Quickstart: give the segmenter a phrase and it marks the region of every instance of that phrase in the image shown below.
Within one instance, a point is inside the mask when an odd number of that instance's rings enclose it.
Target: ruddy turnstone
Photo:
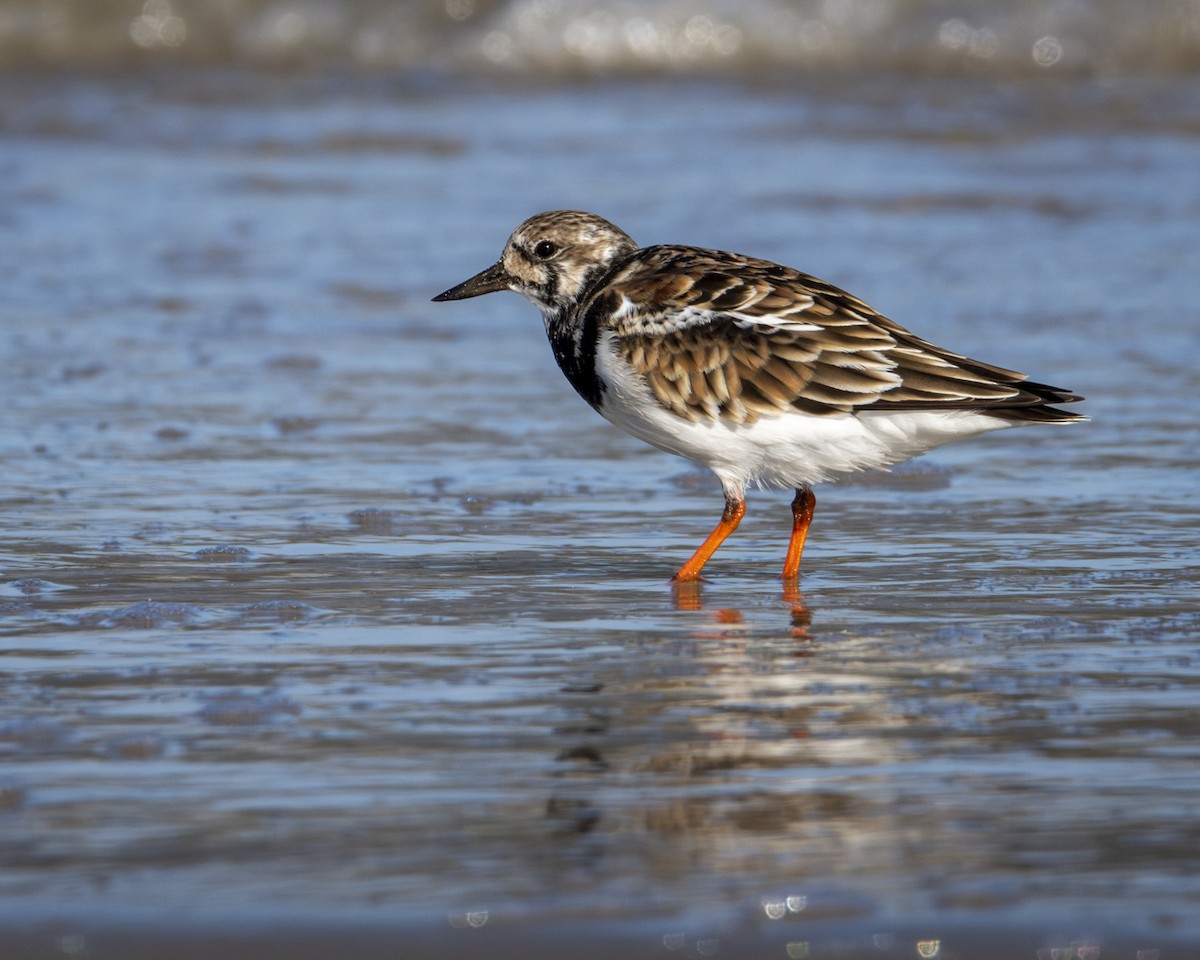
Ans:
[[[695,581],[711,555],[738,525],[745,512],[744,488],[751,483],[795,488],[792,531],[783,569],[784,579],[796,579],[815,501],[811,485],[847,474],[897,464],[948,442],[1020,424],[1074,422],[1087,418],[1051,405],[1083,399],[1068,391],[1028,380],[1023,374],[967,358],[921,339],[845,291],[788,267],[742,255],[679,245],[639,246],[616,225],[586,212],[550,211],[529,218],[512,233],[498,262],[433,299],[460,300],[502,290],[520,292],[540,309],[555,358],[572,386],[602,416],[645,442],[710,467],[722,484],[726,506],[715,529],[672,580]]]

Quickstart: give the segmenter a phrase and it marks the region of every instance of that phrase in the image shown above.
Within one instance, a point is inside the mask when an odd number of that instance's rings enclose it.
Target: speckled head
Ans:
[[[530,217],[512,233],[498,262],[475,276],[435,297],[435,301],[464,299],[502,290],[512,290],[528,298],[547,316],[562,312],[577,301],[594,279],[604,274],[617,262],[637,250],[637,244],[623,231],[605,219],[589,213],[576,211],[549,211]]]

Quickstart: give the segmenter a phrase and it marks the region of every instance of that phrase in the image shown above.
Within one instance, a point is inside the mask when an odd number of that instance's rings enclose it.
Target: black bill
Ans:
[[[466,299],[498,291],[509,289],[509,277],[499,262],[465,281],[432,298],[434,302]]]

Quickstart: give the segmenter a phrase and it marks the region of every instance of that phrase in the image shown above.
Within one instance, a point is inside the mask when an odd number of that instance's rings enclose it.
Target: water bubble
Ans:
[[[131,22],[129,30],[131,38],[136,45],[147,49],[157,47],[178,47],[185,41],[187,34],[187,26],[185,21],[174,13],[169,0],[147,0],[143,5],[141,14]]]
[[[711,42],[714,32],[714,24],[710,17],[702,14],[697,14],[688,19],[684,28],[684,37],[690,43],[696,45],[705,45]]]
[[[968,44],[973,31],[969,24],[961,18],[954,18],[944,21],[940,26],[938,34],[938,40],[941,45],[952,50],[960,50],[965,48]]]
[[[639,56],[648,59],[654,58],[661,46],[658,30],[653,22],[646,18],[639,17],[629,20],[624,26],[624,34],[626,42],[632,51]]]
[[[995,56],[999,46],[999,40],[997,35],[992,29],[982,28],[973,32],[968,45],[969,52],[973,55],[985,59],[990,59]]]
[[[1056,37],[1048,35],[1040,38],[1033,44],[1032,55],[1035,62],[1042,67],[1048,67],[1053,65],[1061,59],[1063,52],[1062,45]]]
[[[475,12],[475,5],[474,0],[445,0],[445,9],[448,16],[457,21],[464,21],[470,18]]]
[[[163,21],[159,29],[160,39],[163,45],[170,47],[177,47],[183,43],[187,35],[186,22],[179,16],[170,16]]]
[[[483,38],[481,46],[484,56],[495,63],[504,62],[511,59],[513,50],[513,40],[508,34],[501,31],[491,31]]]
[[[734,26],[726,24],[717,28],[713,35],[712,44],[714,51],[722,56],[729,56],[737,52],[742,43],[742,33],[740,29]]]
[[[974,28],[966,21],[960,18],[951,18],[941,23],[938,33],[938,43],[947,49],[957,51],[964,51],[974,56],[984,59],[991,59],[998,50],[999,39],[996,33],[989,28]]]
[[[576,19],[566,26],[563,32],[563,43],[567,50],[580,57],[591,57],[598,54],[601,41],[600,30],[597,24],[588,19]]]

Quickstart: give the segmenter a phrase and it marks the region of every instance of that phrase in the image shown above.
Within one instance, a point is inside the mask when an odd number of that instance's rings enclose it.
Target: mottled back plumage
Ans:
[[[742,423],[794,409],[814,415],[844,414],[867,409],[973,409],[1012,419],[1070,421],[1081,416],[1046,406],[1081,399],[1061,389],[1027,381],[1023,374],[965,357],[926,342],[845,291],[781,265],[729,253],[666,244],[639,250],[608,273],[590,300],[604,299],[609,324],[627,361],[644,377],[660,403],[686,418],[719,417]],[[592,304],[586,300],[577,310],[585,315]]]

